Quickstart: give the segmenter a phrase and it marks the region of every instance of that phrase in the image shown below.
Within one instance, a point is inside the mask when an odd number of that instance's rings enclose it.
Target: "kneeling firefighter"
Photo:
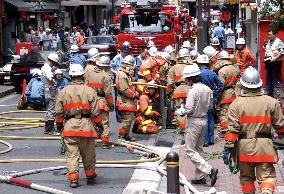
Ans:
[[[140,97],[137,103],[137,110],[139,113],[135,120],[135,124],[134,127],[137,127],[137,130],[133,130],[142,133],[153,134],[157,133],[159,129],[157,119],[160,115],[156,110],[156,106],[158,102],[157,102],[159,98],[158,89],[155,85],[157,83],[154,81],[150,81],[148,86],[144,88],[144,94],[140,96]]]
[[[248,67],[241,78],[240,81],[242,88],[240,96],[229,106],[228,115],[229,126],[225,138],[224,163],[227,164],[231,161],[230,154],[238,153],[240,174],[240,181],[243,193],[248,194],[255,194],[255,187],[254,182],[257,181],[260,186],[260,190],[261,194],[271,194],[274,192],[276,180],[276,173],[273,164],[277,163],[278,158],[277,153],[273,145],[271,133],[273,127],[281,138],[284,134],[284,117],[279,102],[275,99],[269,96],[265,95],[262,89],[262,81],[260,78],[259,72],[253,67]]]
[[[79,160],[81,155],[88,184],[93,183],[96,173],[95,164],[96,160],[95,147],[95,138],[97,135],[94,124],[91,119],[99,115],[97,94],[93,89],[85,85],[83,79],[84,72],[83,67],[79,64],[71,64],[69,74],[71,77],[71,83],[59,92],[56,102],[56,121],[57,127],[61,132],[67,148],[67,160],[68,178],[70,181],[70,187],[75,188],[79,186],[78,180],[79,178]]]

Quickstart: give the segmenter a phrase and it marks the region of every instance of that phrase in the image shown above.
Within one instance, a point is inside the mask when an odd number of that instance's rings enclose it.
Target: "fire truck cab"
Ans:
[[[128,3],[124,3],[121,5],[120,18],[120,32],[118,36],[118,49],[126,41],[130,42],[132,49],[132,54],[139,54],[142,49],[146,47],[148,41],[152,40],[160,51],[168,45],[171,45],[175,47],[181,37],[177,35],[181,28],[180,21],[178,23],[175,14],[177,15],[176,6],[162,3],[164,2],[160,0],[129,0]]]

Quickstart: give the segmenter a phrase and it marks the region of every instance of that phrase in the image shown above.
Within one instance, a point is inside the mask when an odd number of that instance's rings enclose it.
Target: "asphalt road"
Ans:
[[[57,172],[50,172],[25,176],[20,178],[28,181],[45,186],[74,193],[95,194],[95,193],[106,194],[111,194],[122,193],[123,190],[127,185],[132,175],[134,170],[130,169],[110,169],[103,168],[97,169],[98,175],[95,185],[92,186],[86,185],[85,176],[82,168],[80,171],[80,180],[79,180],[81,187],[74,189],[70,189],[66,175],[59,175],[64,174],[65,170]],[[1,155],[1,159],[41,158],[64,158],[66,157],[59,154],[60,150],[60,142],[57,140],[50,141],[38,140],[6,140],[13,145],[13,149],[11,152]],[[96,149],[98,160],[111,160],[138,159],[139,156],[128,153],[126,148],[122,147],[117,147],[107,150],[101,148],[99,143]],[[65,165],[61,163],[9,163],[7,164],[0,164],[0,174],[15,172],[18,172],[33,169]],[[0,186],[0,193],[11,194],[17,193],[24,194],[31,194],[40,193],[39,191],[23,188],[18,186],[1,183]],[[19,95],[12,95],[0,99],[0,112],[16,110],[16,105],[20,97]],[[43,136],[43,128],[35,128],[33,129],[29,129],[10,131],[0,131],[0,135],[12,135],[35,136]],[[117,132],[118,124],[115,120],[115,116],[112,112],[111,117],[111,139],[113,140],[117,139]],[[22,117],[26,118],[37,117],[43,117],[44,113],[14,113],[9,115],[9,117]],[[135,135],[139,143],[148,144],[151,136],[147,135]],[[168,142],[169,138],[164,137],[165,140],[161,139],[160,144],[164,142],[169,146],[172,144]],[[4,149],[4,145],[0,145],[0,150]]]

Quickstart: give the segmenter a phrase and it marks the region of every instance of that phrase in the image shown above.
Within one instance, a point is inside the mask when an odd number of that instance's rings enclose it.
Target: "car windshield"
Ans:
[[[111,36],[95,36],[91,37],[91,40],[92,44],[108,44],[106,45],[110,44],[113,44],[113,40]]]
[[[167,32],[172,30],[172,23],[170,19],[167,15],[163,14],[151,13],[144,13],[142,14],[136,14],[124,15],[122,16],[121,29],[122,32],[137,33],[158,33]]]
[[[24,61],[30,63],[45,62],[47,60],[47,56],[52,52],[47,52],[41,51],[43,52],[32,52],[29,54],[27,56]]]

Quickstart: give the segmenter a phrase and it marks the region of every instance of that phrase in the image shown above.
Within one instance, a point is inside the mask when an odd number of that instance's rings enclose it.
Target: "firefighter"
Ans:
[[[96,61],[98,56],[99,56],[99,52],[97,48],[92,48],[88,51],[88,55],[87,66],[86,66],[84,71],[85,73],[85,79],[87,79],[86,76],[87,75],[92,72]]]
[[[81,64],[81,65],[84,69],[86,65],[86,59],[84,55],[79,53],[79,47],[76,45],[72,45],[70,49],[71,55],[70,57],[69,64]]]
[[[176,88],[174,90],[172,98],[173,98],[174,104],[176,109],[178,109],[184,106],[186,102],[187,94],[189,88],[188,86],[182,78],[180,81],[175,84]],[[187,116],[185,115],[175,115],[175,121],[174,119],[173,123],[176,123],[178,130],[179,133],[184,133],[186,128],[186,124]]]
[[[136,57],[135,58],[135,68],[134,75],[136,82],[138,79],[138,74],[139,70],[143,63],[148,57],[149,54],[147,48],[146,50],[145,48],[141,50],[140,54]]]
[[[59,56],[55,53],[48,54],[47,61],[41,69],[42,76],[41,76],[44,87],[44,91],[46,103],[45,125],[44,134],[50,134],[55,133],[54,123],[55,117],[55,102],[56,90],[54,76],[54,69],[58,64],[59,60]]]
[[[189,52],[193,50],[192,46],[190,42],[191,41],[184,41],[182,45],[182,48],[185,48],[189,50]]]
[[[63,71],[61,69],[57,69],[55,70],[55,74],[56,90],[56,94],[59,94],[57,93],[69,84],[69,82],[63,75]]]
[[[238,38],[236,42],[236,50],[237,48],[236,55],[237,65],[239,66],[240,72],[239,77],[242,77],[244,71],[247,67],[252,66],[254,67],[256,64],[256,59],[250,51],[246,48],[245,47],[245,39],[243,38]]]
[[[189,65],[184,68],[183,75],[183,79],[185,79],[186,83],[190,88],[187,95],[186,103],[184,108],[182,107],[176,111],[176,115],[182,115],[186,114],[189,118],[187,122],[187,127],[185,133],[185,143],[186,151],[188,156],[195,166],[195,179],[190,182],[193,184],[206,184],[206,176],[209,176],[211,182],[211,186],[214,186],[217,180],[218,169],[213,168],[209,163],[204,160],[202,156],[204,153],[203,149],[204,135],[206,129],[207,121],[207,113],[210,107],[212,107],[213,94],[210,88],[201,83],[200,70],[197,66],[193,65]]]
[[[155,86],[156,82],[153,80],[149,82],[148,81],[148,86],[144,87],[144,91],[143,96],[142,94],[137,102],[137,107],[138,115],[135,119],[135,123],[134,127],[137,127],[137,129],[133,129],[133,131],[136,131],[140,133],[151,134],[157,134],[159,129],[157,119],[160,115],[156,110],[157,110],[157,105],[159,97],[158,90],[159,89]]]
[[[158,55],[162,57],[165,61],[165,63],[160,67],[158,71],[159,71],[159,82],[163,84],[164,85],[166,85],[167,81],[167,78],[168,72],[171,66],[170,63],[171,63],[170,61],[171,57],[169,53],[165,52],[159,52]]]
[[[156,56],[151,57],[144,61],[144,62],[141,66],[138,73],[139,77],[147,81],[148,82],[152,80],[156,80],[156,81],[160,79],[160,76],[159,71],[162,66],[166,64],[166,58],[165,60],[166,55],[158,55],[158,53],[154,55]]]
[[[149,48],[148,52],[150,56],[150,58],[154,58],[158,53],[158,51],[157,47],[153,46]]]
[[[191,53],[187,50],[189,49],[181,48],[178,54],[177,60],[177,64],[169,69],[168,78],[167,77],[167,82],[170,87],[174,87],[174,85],[177,81],[181,80],[183,71],[185,66],[188,64],[188,58],[190,54]]]
[[[85,75],[86,79],[85,80],[86,85],[87,85],[95,90],[98,96],[98,107],[100,111],[100,114],[98,119],[97,117],[94,121],[98,126],[101,122],[101,124],[103,128],[101,133],[101,137],[102,143],[103,148],[108,149],[110,144],[109,143],[110,128],[109,123],[109,112],[112,112],[114,108],[114,102],[112,94],[112,83],[110,71],[109,72],[110,66],[110,61],[109,57],[105,56],[102,56],[97,59],[95,67],[94,65],[93,67],[93,71],[89,72],[88,75]]]
[[[271,194],[274,192],[276,181],[276,173],[273,164],[277,163],[278,158],[277,151],[273,145],[271,133],[273,127],[281,138],[283,138],[284,132],[284,117],[279,102],[275,99],[269,96],[265,95],[262,89],[262,81],[260,78],[259,72],[253,67],[248,67],[244,72],[240,80],[242,87],[241,95],[231,104],[228,110],[229,127],[225,137],[225,149],[224,153],[234,152],[234,149],[238,148],[239,157],[240,181],[242,188],[242,192],[246,194],[254,194],[255,190],[254,181],[258,182],[261,194]],[[228,156],[224,156],[226,159]]]
[[[215,117],[214,119],[215,113],[215,108],[222,91],[223,87],[223,83],[222,82],[215,72],[211,71],[209,68],[210,64],[209,57],[206,55],[200,55],[197,60],[197,62],[201,70],[201,75],[202,83],[210,88],[213,92],[213,106],[210,110],[209,108],[207,115],[208,119],[207,129],[205,133],[204,142],[204,147],[208,147],[210,145],[214,145],[214,131]]]
[[[171,66],[174,66],[176,63],[176,55],[175,50],[172,45],[169,45],[165,47],[164,52],[165,52],[169,53],[171,57],[170,59],[171,63]]]
[[[215,38],[212,39],[211,44],[211,45],[215,50],[219,52],[223,50],[220,44],[220,43],[219,39],[215,37]]]
[[[121,113],[121,122],[119,126],[119,138],[121,138],[130,141],[135,141],[135,137],[130,137],[129,133],[132,123],[134,119],[134,112],[136,112],[136,99],[139,99],[138,93],[136,93],[135,89],[131,82],[133,78],[134,70],[135,59],[131,55],[127,55],[122,61],[122,63],[118,72],[117,71],[116,80],[116,84],[115,86],[118,92],[118,101],[117,99],[116,105]]]
[[[196,64],[197,59],[199,55],[199,54],[196,50],[192,50],[189,55],[189,63],[193,65]]]
[[[98,101],[96,92],[92,89],[84,84],[83,78],[84,72],[83,67],[79,64],[72,64],[70,67],[69,74],[71,77],[71,84],[61,90],[56,101],[56,122],[58,129],[60,129],[63,138],[67,148],[67,160],[68,178],[70,181],[70,187],[75,188],[79,186],[78,180],[79,178],[79,160],[81,155],[88,184],[92,184],[96,176],[95,161],[96,163],[95,144],[95,138],[97,135],[94,124],[91,118],[98,116]]]
[[[221,134],[219,135],[223,136],[224,132],[226,132],[228,126],[227,113],[229,105],[236,99],[235,88],[238,81],[238,79],[239,69],[235,66],[232,63],[230,59],[229,53],[227,51],[223,50],[224,51],[221,51],[219,55],[219,59],[216,66],[217,67],[216,71],[224,86],[220,99],[220,118],[219,116],[220,122]]]
[[[209,57],[211,65],[211,68],[210,69],[214,71],[215,71],[215,64],[216,64],[218,60],[218,56],[219,52],[213,47],[212,46],[208,46],[203,49],[203,53]]]

